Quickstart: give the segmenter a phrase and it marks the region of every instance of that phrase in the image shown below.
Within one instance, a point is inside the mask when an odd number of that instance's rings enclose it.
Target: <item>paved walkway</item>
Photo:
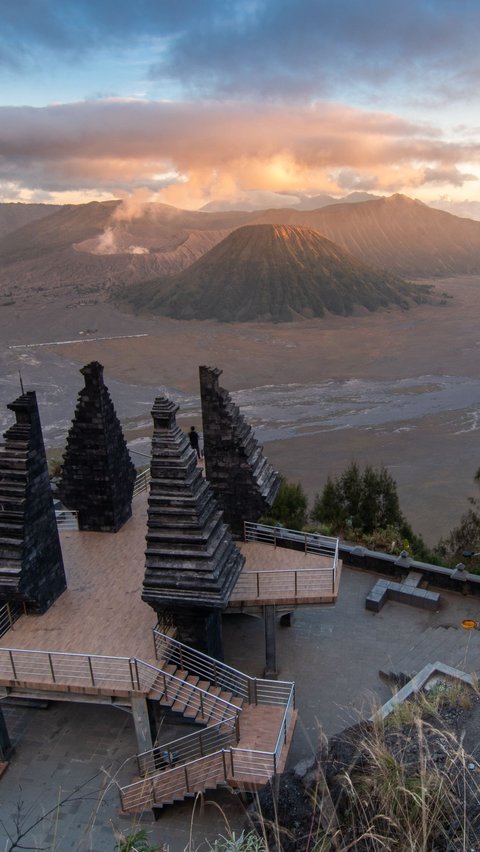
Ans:
[[[116,781],[132,780],[131,759],[136,748],[131,717],[124,711],[110,707],[52,703],[48,709],[7,710],[7,723],[16,741],[16,750],[8,770],[0,780],[0,849],[4,849],[8,830],[13,832],[16,819],[24,829],[52,808],[54,814],[46,818],[25,838],[24,846],[46,846],[59,852],[76,851],[113,852],[116,831],[128,832],[133,821],[119,814]],[[382,703],[390,697],[389,687],[378,677],[378,670],[397,658],[402,648],[415,650],[413,639],[430,628],[448,625],[457,627],[465,617],[480,619],[480,600],[451,594],[442,596],[440,612],[431,613],[389,601],[378,615],[364,609],[365,596],[378,577],[344,568],[339,598],[335,607],[302,608],[296,612],[292,628],[278,627],[277,649],[281,679],[295,680],[299,718],[289,760],[290,765],[311,754],[317,745],[320,727],[329,735],[371,712],[372,702]],[[224,629],[227,661],[247,673],[260,676],[263,668],[263,621],[242,615],[230,615],[225,618]],[[216,804],[224,808],[231,827],[238,830],[243,824],[241,804],[222,790],[208,797],[215,803],[199,807],[193,819],[193,850],[205,850],[204,838],[226,832],[224,819]],[[170,852],[183,852],[189,842],[193,802],[189,801],[165,811],[156,824],[148,813],[140,821],[154,843],[167,844]],[[189,729],[167,727],[162,732],[163,741],[187,733]],[[65,796],[71,797],[58,811],[55,804]]]

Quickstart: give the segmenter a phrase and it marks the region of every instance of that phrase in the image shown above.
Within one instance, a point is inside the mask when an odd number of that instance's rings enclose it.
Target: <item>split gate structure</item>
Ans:
[[[330,603],[337,598],[340,576],[337,541],[259,525],[254,519],[245,524],[243,540],[234,540],[215,499],[214,489],[203,477],[187,438],[175,423],[176,406],[160,397],[153,408],[154,432],[149,496],[136,488],[131,517],[114,532],[67,529],[60,531],[61,549],[69,585],[65,592],[57,570],[48,603],[56,602],[34,620],[27,613],[32,597],[11,596],[4,579],[11,567],[28,576],[26,565],[10,562],[9,545],[0,537],[0,627],[6,627],[0,639],[0,697],[26,697],[120,705],[131,710],[137,741],[137,777],[121,791],[122,805],[127,812],[160,807],[222,784],[242,791],[263,785],[283,769],[296,720],[294,683],[248,676],[222,662],[221,613],[231,611],[264,613],[266,607],[287,612],[300,605]],[[0,531],[8,541],[7,526],[15,521],[26,542],[30,542],[33,493],[26,470],[36,452],[12,444],[10,429],[0,452],[0,487],[16,495],[17,505],[0,493]],[[157,720],[163,716],[188,719],[194,726],[194,732],[172,742],[157,742]],[[0,760],[8,758],[9,743],[0,708]],[[21,406],[23,420],[25,404],[30,412],[31,396]],[[56,527],[45,537],[55,541]],[[11,608],[18,602],[21,608],[17,613]],[[148,486],[148,477],[142,476],[142,485]]]

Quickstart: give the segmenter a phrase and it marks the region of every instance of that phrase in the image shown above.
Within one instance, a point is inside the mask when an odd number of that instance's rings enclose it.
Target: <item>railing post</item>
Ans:
[[[203,694],[204,693],[200,692],[200,706],[201,716],[204,717],[205,717],[204,711]]]
[[[260,572],[257,572],[256,576],[257,582],[257,597],[260,598]]]
[[[233,779],[234,777],[234,768],[233,751],[231,748],[230,751],[231,771],[231,775]]]
[[[48,653],[48,657],[50,668],[52,679],[54,684],[56,682],[55,677],[54,669],[51,655],[52,654]]]
[[[226,750],[222,749],[222,757],[224,773],[224,780],[227,781],[228,775],[227,777],[227,772],[225,755],[225,751]]]
[[[10,649],[9,654],[10,662],[14,678],[16,680],[18,679],[17,676],[16,670],[13,658],[13,653]]]
[[[305,534],[304,537],[304,550],[305,556],[307,553],[307,534]]]
[[[164,689],[164,694],[167,701],[169,701],[168,694],[166,678],[165,673],[163,673]]]
[[[297,570],[295,570],[294,575],[294,594],[296,599],[298,595],[297,592],[297,578],[298,580]]]
[[[157,643],[156,628],[153,628],[152,630],[154,646],[155,659],[158,660],[159,658],[158,654]]]
[[[133,664],[134,660],[130,657],[129,662],[130,675],[131,681],[132,689],[135,690],[135,684],[134,675]]]
[[[92,686],[95,686],[95,682],[92,664],[91,656],[90,655],[88,657],[87,656],[90,673]]]
[[[203,745],[202,740],[202,731],[200,731],[199,734],[199,744],[200,756],[203,757],[204,755]]]
[[[184,774],[185,778],[186,790],[188,792],[190,792],[189,787],[188,774],[187,767],[185,764],[184,769]]]
[[[240,715],[241,714],[237,713],[235,721],[235,733],[237,745],[240,740]]]
[[[138,669],[138,662],[137,658],[134,658],[135,673],[136,677],[137,688],[140,690],[140,681]]]

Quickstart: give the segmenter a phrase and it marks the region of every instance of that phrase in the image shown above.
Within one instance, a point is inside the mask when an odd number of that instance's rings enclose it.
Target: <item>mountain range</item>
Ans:
[[[246,225],[285,225],[311,229],[334,243],[361,263],[404,277],[423,278],[480,273],[480,222],[451,215],[401,195],[386,198],[353,198],[314,209],[274,208],[266,210],[187,211],[163,204],[146,204],[136,211],[118,201],[63,206],[0,204],[0,301],[7,302],[31,299],[38,294],[52,298],[65,294],[74,301],[86,298],[105,298],[119,286],[126,288],[182,272],[239,227]]]

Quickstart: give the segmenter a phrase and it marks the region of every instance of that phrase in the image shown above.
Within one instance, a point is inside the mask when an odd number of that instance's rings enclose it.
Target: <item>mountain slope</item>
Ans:
[[[315,211],[275,210],[266,211],[255,218],[256,223],[279,223],[312,228],[348,251],[360,260],[380,268],[386,268],[399,274],[413,277],[473,274],[480,272],[480,222],[461,218],[432,208],[401,195],[394,195],[390,197],[350,204],[335,204]]]
[[[15,202],[13,203],[0,203],[0,238],[31,222],[41,219],[52,214],[60,209],[62,205],[51,205],[39,203],[25,203]]]
[[[358,307],[374,310],[393,304],[406,308],[412,300],[421,301],[425,296],[425,290],[403,281],[395,276],[369,268],[314,231],[302,228],[270,225],[257,225],[238,228],[185,271],[170,278],[147,282],[120,294],[118,302],[144,312],[159,313],[182,319],[201,319],[212,318],[222,321],[245,321],[252,320],[287,321],[302,317],[322,316],[326,311],[343,315],[351,314]]]

